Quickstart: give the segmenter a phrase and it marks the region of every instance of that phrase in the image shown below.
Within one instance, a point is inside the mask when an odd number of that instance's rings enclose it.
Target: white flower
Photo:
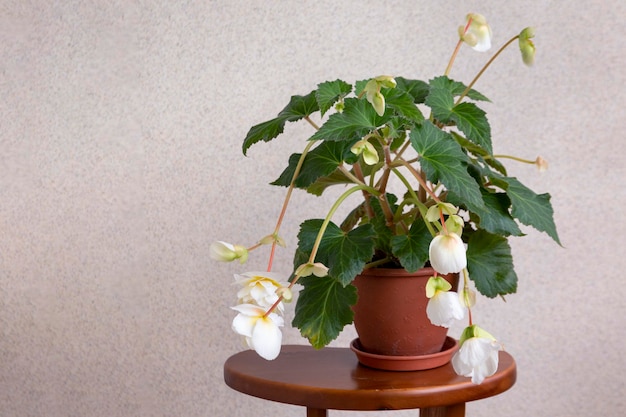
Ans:
[[[428,317],[432,324],[444,327],[449,328],[455,320],[460,320],[464,318],[465,312],[457,293],[448,290],[452,288],[451,284],[442,277],[430,277],[426,285],[426,295],[429,299],[426,311]]]
[[[245,263],[248,257],[248,250],[243,246],[239,245],[235,245],[222,241],[218,241],[211,244],[209,248],[209,253],[211,258],[218,261],[225,262],[229,262],[239,258],[241,264]]]
[[[479,384],[487,377],[491,376],[497,371],[499,358],[498,352],[503,347],[488,333],[474,325],[465,329],[464,334],[473,334],[474,336],[465,339],[461,338],[461,347],[455,354],[452,359],[452,364],[456,374],[472,378],[472,383]]]
[[[239,275],[237,274],[234,275],[236,283],[242,287],[237,293],[238,302],[242,304],[254,304],[265,309],[271,307],[274,303],[278,301],[279,296],[277,290],[289,284],[280,281],[282,276],[278,274],[269,272],[248,272]],[[281,313],[284,308],[282,302],[277,307]]]
[[[474,13],[469,13],[466,18],[466,25],[459,27],[459,34],[462,40],[469,45],[475,50],[479,52],[485,52],[491,48],[491,42],[492,32],[484,16]]]
[[[457,273],[463,270],[467,265],[466,253],[464,244],[460,236],[455,233],[443,233],[436,236],[431,242],[429,248],[429,257],[431,265],[438,273],[443,275],[451,273]]]
[[[245,337],[246,342],[249,347],[254,350],[262,357],[267,360],[272,360],[276,358],[280,352],[282,339],[282,333],[280,329],[284,324],[284,319],[275,313],[270,313],[265,317],[266,310],[258,306],[250,304],[241,304],[231,308],[239,313],[234,319],[232,323],[232,329],[237,333]]]
[[[429,299],[427,306],[427,315],[432,324],[448,328],[453,324],[455,320],[462,320],[465,315],[465,311],[460,301],[457,293],[452,291],[437,291],[433,297]]]

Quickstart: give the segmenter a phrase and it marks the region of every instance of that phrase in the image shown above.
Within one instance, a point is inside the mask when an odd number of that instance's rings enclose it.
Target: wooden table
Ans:
[[[465,415],[465,402],[491,397],[504,392],[514,384],[516,377],[516,366],[513,358],[505,352],[500,352],[498,372],[478,385],[472,384],[470,379],[456,375],[450,363],[432,370],[409,372],[375,370],[359,364],[354,353],[348,348],[327,348],[316,350],[309,346],[289,345],[283,347],[280,356],[275,361],[267,361],[261,358],[253,351],[244,351],[231,356],[224,364],[224,378],[227,385],[240,392],[268,400],[307,407],[307,417],[326,417],[328,409],[345,410],[385,410],[420,409],[420,417],[461,417]]]

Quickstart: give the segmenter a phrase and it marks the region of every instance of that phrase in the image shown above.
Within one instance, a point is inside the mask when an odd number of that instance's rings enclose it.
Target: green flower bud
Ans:
[[[534,28],[528,27],[523,29],[518,38],[520,51],[521,51],[523,61],[527,66],[531,66],[534,62],[535,52],[536,48],[531,38],[535,36]]]

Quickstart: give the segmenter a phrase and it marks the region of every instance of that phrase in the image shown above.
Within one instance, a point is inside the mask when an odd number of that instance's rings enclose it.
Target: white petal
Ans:
[[[479,385],[485,378],[492,375],[496,372],[498,364],[498,350],[500,350],[500,346],[496,341],[485,338],[473,337],[465,341],[459,350],[452,359],[453,368],[457,374],[472,378],[472,382]]]
[[[247,316],[243,314],[238,314],[233,320],[232,325],[232,329],[237,333],[243,336],[247,337],[251,337],[254,326],[257,319],[253,317]]]
[[[456,292],[448,291],[449,292],[439,291],[429,300],[427,307],[427,316],[434,325],[440,326],[448,328],[453,324],[455,320],[460,320],[464,318],[465,310],[462,306]]]
[[[273,320],[277,320],[280,323],[282,323],[282,318],[275,319],[279,316],[274,317],[260,318],[254,327],[251,341],[253,349],[262,357],[267,360],[272,360],[276,358],[280,352],[282,339],[282,334],[278,326],[283,324],[278,324]]]
[[[467,265],[466,253],[464,244],[460,236],[454,233],[436,235],[431,242],[429,248],[429,259],[432,267],[439,273],[444,275],[450,273],[457,273],[462,271]]]

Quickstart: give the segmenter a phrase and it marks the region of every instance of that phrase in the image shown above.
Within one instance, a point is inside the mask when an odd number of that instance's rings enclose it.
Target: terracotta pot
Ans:
[[[441,352],[449,329],[431,324],[426,314],[427,298],[424,289],[429,278],[434,275],[434,270],[429,267],[410,273],[402,269],[391,269],[375,268],[366,270],[352,281],[358,292],[358,303],[353,307],[355,327],[359,337],[358,342],[361,350],[375,355],[398,356],[413,356],[428,355]],[[445,277],[456,289],[458,281],[458,274],[452,274]]]

